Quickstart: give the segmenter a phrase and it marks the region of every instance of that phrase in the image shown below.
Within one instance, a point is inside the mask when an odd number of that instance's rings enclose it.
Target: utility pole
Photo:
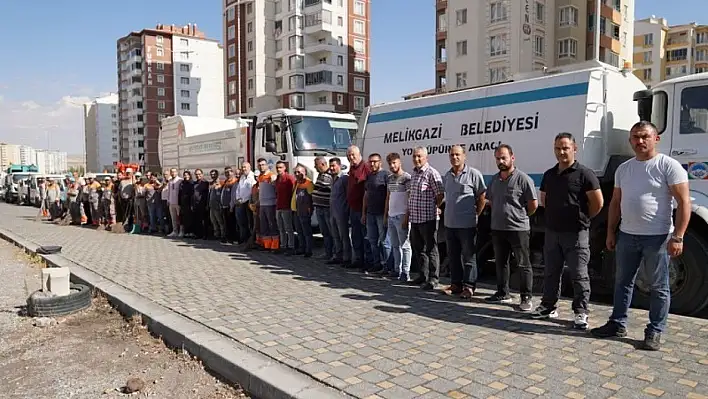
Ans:
[[[600,61],[600,29],[601,7],[601,1],[605,0],[595,0],[595,17],[594,24],[595,22],[594,43],[594,58],[596,61]]]

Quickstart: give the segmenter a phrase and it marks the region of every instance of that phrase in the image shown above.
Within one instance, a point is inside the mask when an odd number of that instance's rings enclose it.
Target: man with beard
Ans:
[[[574,315],[574,328],[584,330],[588,328],[588,304],[590,297],[590,280],[588,272],[588,263],[590,258],[589,235],[590,222],[603,208],[603,198],[598,179],[593,171],[575,160],[577,146],[574,137],[569,133],[560,133],[554,139],[554,152],[558,162],[554,167],[545,172],[540,186],[541,198],[544,206],[545,222],[544,265],[544,294],[540,305],[531,315],[535,318],[558,318],[556,307],[560,294],[559,289],[565,264],[572,279],[574,294],[572,305]]]
[[[538,204],[534,183],[528,175],[516,168],[514,164],[515,158],[511,146],[502,143],[495,151],[495,157],[499,172],[492,177],[487,193],[487,198],[491,207],[491,221],[492,239],[496,268],[497,292],[485,300],[490,303],[512,303],[509,286],[510,270],[508,262],[509,254],[513,251],[520,270],[520,292],[521,296],[519,308],[522,311],[529,311],[533,309],[532,298],[533,272],[531,267],[529,243],[530,239],[530,225],[529,216],[536,211]]]

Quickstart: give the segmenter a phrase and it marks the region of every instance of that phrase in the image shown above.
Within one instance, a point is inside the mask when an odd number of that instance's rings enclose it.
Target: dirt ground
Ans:
[[[0,241],[0,272],[4,273],[0,281],[0,398],[107,398],[132,397],[228,399],[249,397],[241,390],[221,382],[204,370],[199,361],[165,347],[161,341],[152,337],[137,320],[126,320],[101,297],[95,298],[92,308],[80,313],[53,320],[50,326],[37,326],[39,320],[25,317],[23,305],[29,293],[38,288],[40,274],[37,259],[29,258],[9,244]],[[124,393],[127,381],[135,377],[144,383],[144,388],[132,395]]]

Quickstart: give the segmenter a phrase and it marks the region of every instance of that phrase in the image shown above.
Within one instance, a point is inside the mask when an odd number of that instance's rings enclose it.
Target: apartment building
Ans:
[[[0,143],[0,170],[6,170],[10,165],[15,164],[21,164],[20,159],[20,146],[14,144]]]
[[[159,24],[154,28],[131,33],[117,41],[119,141],[119,157],[122,162],[139,163],[149,170],[159,170],[158,144],[160,121],[167,116],[182,115],[224,118],[223,50],[218,41],[206,38],[204,33],[198,30],[196,24],[190,24],[180,27]]]
[[[588,0],[488,0],[471,2],[464,0],[436,0],[436,44],[435,87],[438,92],[448,91],[507,81],[516,74],[593,59],[596,3]],[[632,59],[634,0],[600,0],[600,60],[616,66],[623,66],[625,62]]]
[[[223,18],[225,51],[224,65],[226,88],[225,105],[227,117],[248,115],[280,107],[324,111],[361,113],[370,101],[370,0],[224,0]]]
[[[649,86],[655,85],[663,80],[695,73],[708,72],[708,25],[699,25],[694,22],[680,25],[670,26],[665,18],[652,17],[636,21],[635,25],[634,48],[634,73]]]
[[[115,162],[120,160],[119,149],[118,105],[119,97],[117,93],[113,93],[107,96],[97,98],[90,102],[84,104],[84,119],[86,158],[86,164],[89,171],[99,172],[105,169],[112,170]]]
[[[35,161],[33,162],[37,167],[39,173],[52,174],[60,174],[68,172],[68,156],[66,152],[43,150],[36,150],[35,155]]]

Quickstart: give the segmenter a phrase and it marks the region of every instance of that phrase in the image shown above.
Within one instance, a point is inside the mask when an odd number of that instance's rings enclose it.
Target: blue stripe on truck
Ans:
[[[583,95],[588,94],[588,82],[584,82],[561,86],[545,88],[534,90],[487,97],[421,107],[370,115],[367,122],[370,124],[384,122],[435,115],[454,112],[530,102]]]

